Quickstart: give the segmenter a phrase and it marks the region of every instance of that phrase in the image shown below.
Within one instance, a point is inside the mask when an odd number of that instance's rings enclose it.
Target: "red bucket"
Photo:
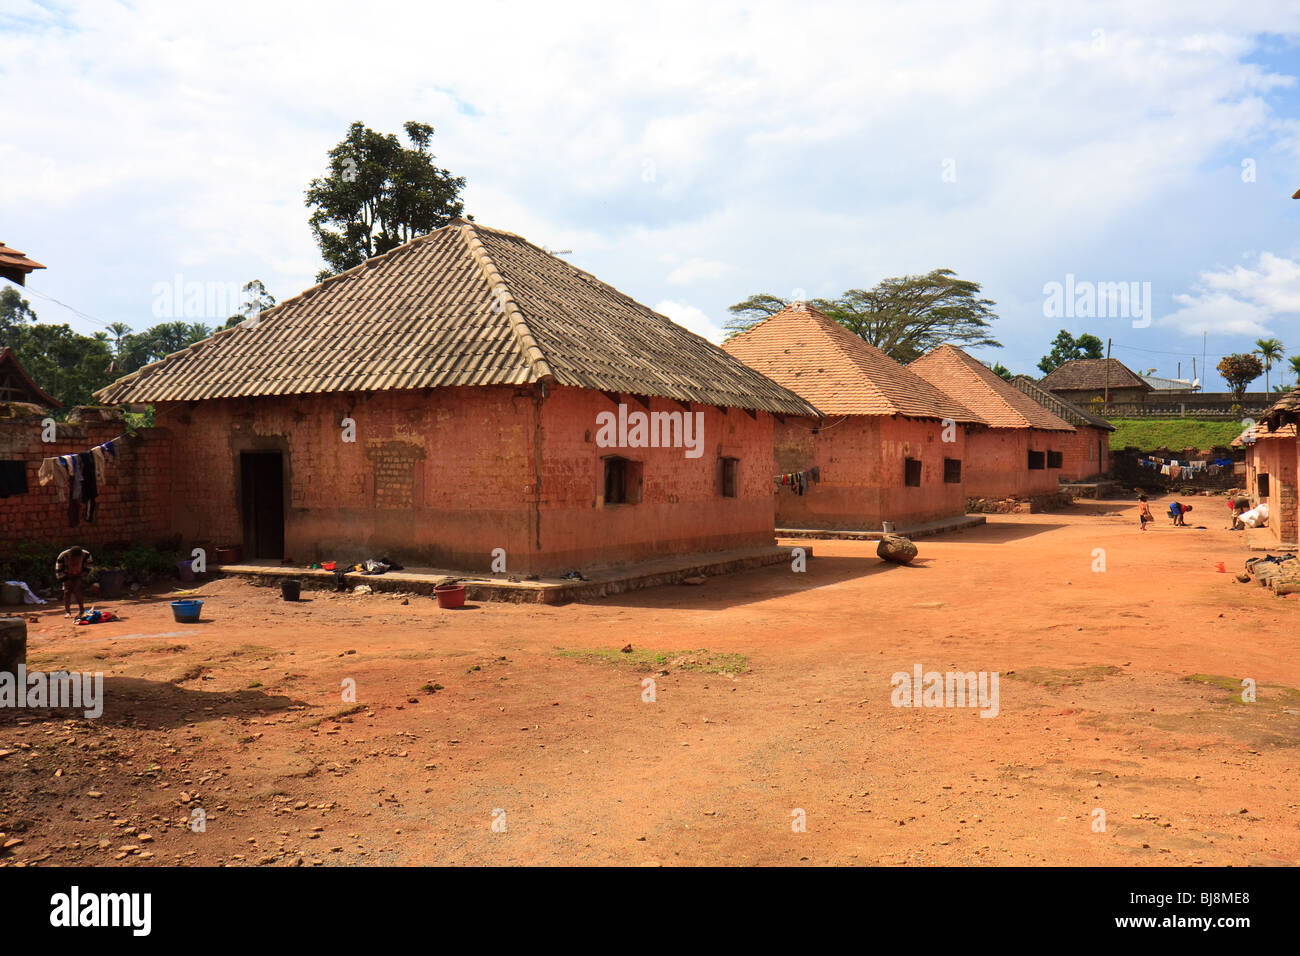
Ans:
[[[466,588],[463,584],[444,584],[435,586],[434,591],[439,607],[445,609],[461,608],[464,604]]]

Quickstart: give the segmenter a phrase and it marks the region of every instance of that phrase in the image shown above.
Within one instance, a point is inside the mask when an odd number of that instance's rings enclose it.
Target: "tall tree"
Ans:
[[[1104,344],[1098,337],[1088,333],[1084,333],[1075,338],[1067,330],[1061,329],[1053,341],[1051,351],[1039,361],[1038,367],[1046,376],[1066,362],[1081,359],[1099,359],[1104,357]]]
[[[1263,361],[1264,373],[1266,381],[1265,391],[1269,391],[1269,373],[1271,369],[1284,355],[1283,343],[1275,338],[1261,338],[1256,341],[1256,352]]]
[[[993,372],[1003,379],[1009,381],[1014,377],[1008,368],[999,362],[994,362],[990,364],[986,363]]]
[[[242,288],[244,299],[238,312],[229,316],[223,327],[228,328],[240,323],[253,321],[264,311],[276,305],[276,298],[268,293],[260,279],[254,279],[244,284]]]
[[[1294,355],[1289,360],[1289,364],[1293,372],[1297,378],[1297,384],[1300,385],[1300,355]]]
[[[19,361],[37,384],[66,407],[93,403],[93,392],[112,380],[110,368],[112,357],[108,335],[102,331],[89,337],[77,333],[68,326],[40,323],[30,305],[10,286],[0,292],[0,347],[11,347]]]
[[[1235,399],[1239,402],[1243,399],[1247,385],[1259,377],[1264,371],[1263,365],[1258,357],[1252,353],[1225,355],[1217,365],[1218,371],[1229,385]]]
[[[810,304],[900,362],[908,362],[945,341],[966,346],[1001,346],[991,335],[991,321],[997,318],[992,300],[980,297],[979,283],[958,279],[951,269],[936,269],[926,274],[887,278],[869,290],[850,289],[835,299],[812,299]],[[764,292],[728,307],[734,317],[725,326],[737,335],[788,305],[789,301]]]
[[[355,266],[414,237],[432,231],[463,213],[462,191],[466,180],[436,166],[429,145],[435,129],[426,123],[406,122],[403,127],[412,146],[405,148],[394,134],[382,134],[354,121],[346,138],[329,151],[329,173],[310,182],[305,204],[313,210],[308,221],[328,268],[318,274],[318,281]]]

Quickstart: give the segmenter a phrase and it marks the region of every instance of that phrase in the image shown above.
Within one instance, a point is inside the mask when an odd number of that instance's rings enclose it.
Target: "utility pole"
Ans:
[[[1104,407],[1109,408],[1109,401],[1110,357],[1112,340],[1108,336],[1105,369]]]
[[[1202,368],[1202,374],[1208,377],[1208,368],[1206,356],[1206,341],[1208,333],[1206,329],[1203,333],[1203,345]],[[1203,387],[1201,391],[1205,391]]]

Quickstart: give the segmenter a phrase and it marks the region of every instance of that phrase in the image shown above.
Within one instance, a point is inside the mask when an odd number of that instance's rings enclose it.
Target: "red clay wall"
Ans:
[[[1300,442],[1293,438],[1264,438],[1257,440],[1248,453],[1250,484],[1248,491],[1253,503],[1267,502],[1269,510],[1268,534],[1279,544],[1296,545],[1300,531],[1300,511],[1297,504],[1297,472],[1300,465]],[[1260,498],[1257,477],[1262,474],[1269,475],[1269,496]]]
[[[1091,426],[1076,426],[1076,433],[1059,433],[1058,447],[1064,453],[1064,462],[1059,478],[1064,481],[1084,481],[1108,474],[1110,469],[1109,431]]]
[[[405,564],[489,571],[494,548],[504,548],[510,573],[534,573],[645,559],[654,556],[773,543],[773,504],[770,487],[772,417],[705,407],[703,456],[686,459],[681,448],[625,449],[596,447],[597,413],[617,408],[599,392],[554,387],[544,400],[532,390],[493,387],[292,398],[227,400],[158,407],[156,414],[177,436],[175,522],[190,543],[211,546],[242,542],[239,457],[241,451],[278,450],[286,457],[285,553],[297,563],[389,555]],[[603,457],[614,453],[642,463],[642,501],[603,507]],[[722,499],[719,451],[741,459],[740,498]],[[356,442],[343,442],[342,419],[354,419]],[[676,403],[653,400],[652,410],[683,411]],[[630,399],[629,410],[644,410]]]
[[[853,416],[834,420],[814,436],[810,422],[793,419],[776,425],[775,474],[819,467],[821,480],[800,497],[784,486],[777,491],[777,526],[782,528],[805,529],[878,530],[884,520],[901,527],[965,513],[965,494],[962,483],[944,483],[944,458],[964,458],[966,437],[960,425],[951,429],[952,442],[944,442],[941,422],[881,416]],[[921,486],[906,486],[904,460],[909,457],[922,461]]]
[[[54,483],[41,487],[37,476],[42,458],[82,452],[124,433],[122,421],[56,425],[56,442],[43,443],[40,418],[0,421],[0,460],[26,460],[29,493],[0,499],[0,549],[28,542],[69,546],[76,543],[91,548],[134,542],[154,545],[170,535],[171,456],[169,435],[161,429],[142,429],[136,437],[117,443],[120,459],[117,469],[107,468],[106,484],[98,489],[97,510],[93,523],[80,522],[75,528],[69,525],[66,491],[60,496]]]
[[[969,497],[1022,497],[1058,491],[1062,469],[1029,470],[1028,465],[1028,451],[1064,450],[1065,441],[1072,436],[1068,433],[1029,429],[1000,428],[975,430],[967,437],[964,473],[965,494]]]

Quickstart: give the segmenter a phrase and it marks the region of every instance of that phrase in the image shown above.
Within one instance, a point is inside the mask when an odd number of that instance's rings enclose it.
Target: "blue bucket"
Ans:
[[[180,600],[170,602],[175,622],[186,623],[198,622],[204,601],[196,599]]]

